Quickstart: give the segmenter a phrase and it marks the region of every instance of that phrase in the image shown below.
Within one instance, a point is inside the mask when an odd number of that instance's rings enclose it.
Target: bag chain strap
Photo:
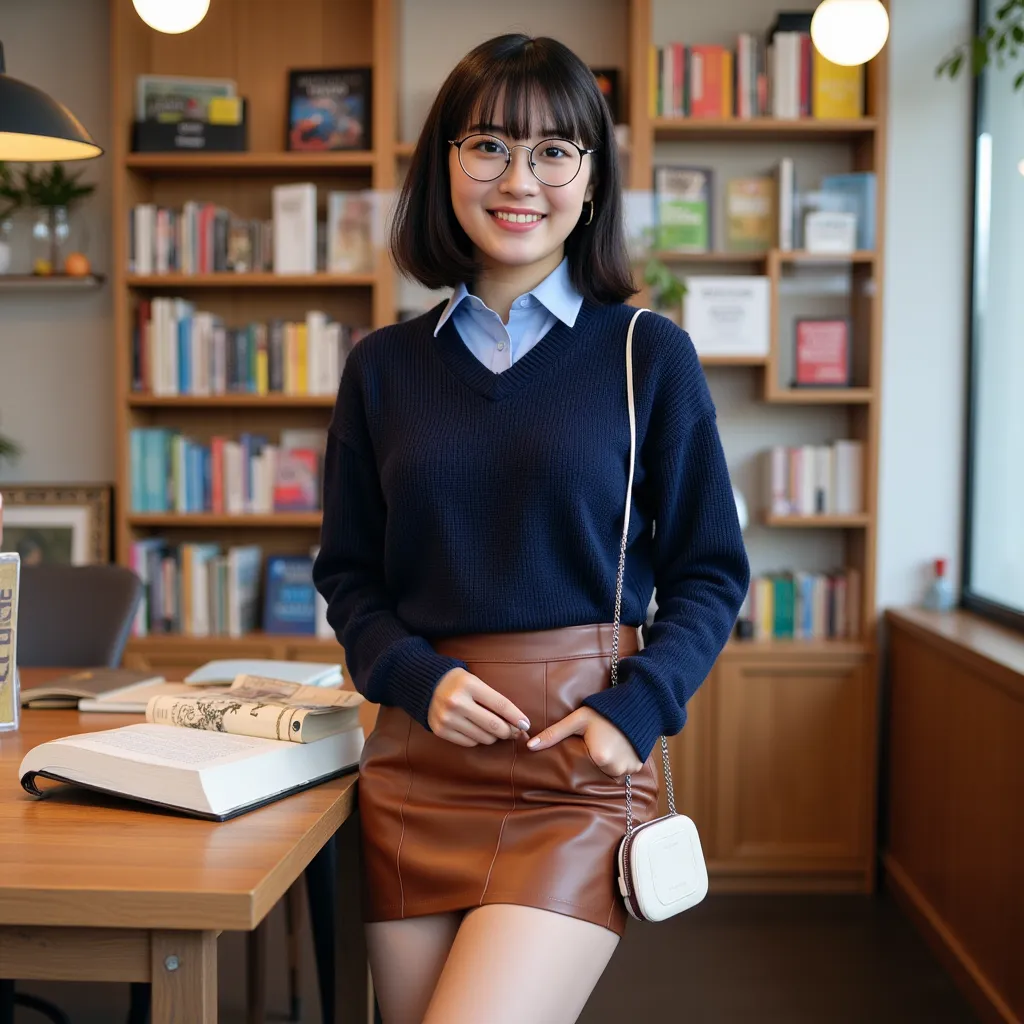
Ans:
[[[611,687],[618,684],[619,645],[622,595],[635,459],[636,432],[632,364],[632,343],[634,326],[640,314],[650,310],[640,309],[632,316],[627,333],[626,348],[626,375],[630,436],[630,456],[623,529],[621,539],[617,571],[611,661]],[[676,814],[674,790],[667,738],[662,734],[661,741],[662,761],[667,803],[670,814]],[[626,837],[631,835],[633,828],[631,777],[628,773],[625,777],[626,809]]]

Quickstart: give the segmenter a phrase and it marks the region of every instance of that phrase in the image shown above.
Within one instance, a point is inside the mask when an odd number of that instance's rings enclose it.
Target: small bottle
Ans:
[[[944,612],[952,610],[955,605],[955,598],[951,584],[945,575],[946,567],[946,560],[942,558],[937,558],[934,563],[935,576],[930,585],[924,599],[924,607],[930,610]]]

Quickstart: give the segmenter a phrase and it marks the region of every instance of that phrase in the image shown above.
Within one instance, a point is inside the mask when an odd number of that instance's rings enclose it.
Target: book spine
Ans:
[[[18,606],[20,583],[20,555],[16,553],[0,553],[0,732],[12,731],[18,729],[20,710],[19,680],[17,670],[17,642]]]

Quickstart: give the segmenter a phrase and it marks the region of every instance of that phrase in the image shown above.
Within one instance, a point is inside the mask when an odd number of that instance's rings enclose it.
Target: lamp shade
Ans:
[[[101,155],[103,151],[93,140],[85,128],[68,109],[39,89],[4,73],[3,49],[0,43],[0,160],[33,162],[38,161],[68,161],[92,158]]]
[[[158,31],[169,34],[178,34],[189,31],[201,22],[206,15],[210,5],[210,0],[133,0],[133,5],[140,18],[148,25]]]
[[[836,65],[854,66],[866,63],[879,53],[887,40],[889,29],[888,13],[880,0],[822,0],[811,19],[810,34],[815,47],[822,56]]]

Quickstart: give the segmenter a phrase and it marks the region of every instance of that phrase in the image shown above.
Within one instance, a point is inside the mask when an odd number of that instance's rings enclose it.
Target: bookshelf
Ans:
[[[801,569],[803,561],[851,565],[860,571],[859,635],[841,640],[732,640],[690,706],[689,725],[671,744],[681,804],[698,823],[718,889],[867,891],[873,886],[877,676],[875,585],[884,251],[887,48],[867,66],[867,116],[850,121],[651,118],[647,93],[649,46],[683,38],[727,44],[740,31],[760,31],[784,5],[770,0],[731,0],[680,14],[668,0],[601,0],[628,28],[609,44],[594,43],[592,27],[580,27],[581,39],[544,22],[560,15],[537,1],[518,20],[533,32],[561,36],[593,65],[619,65],[630,139],[624,163],[628,188],[649,191],[656,163],[725,164],[729,175],[772,162],[793,149],[801,160],[833,170],[873,170],[877,174],[876,251],[836,256],[780,251],[657,254],[680,273],[760,273],[770,277],[772,300],[770,351],[766,358],[705,358],[733,477],[752,509],[749,547],[764,564]],[[139,21],[129,0],[111,0],[113,26],[114,298],[117,414],[116,558],[127,563],[131,542],[146,537],[263,545],[265,553],[306,553],[318,538],[318,513],[225,516],[140,514],[131,511],[128,438],[132,427],[169,426],[197,435],[326,427],[334,396],[158,396],[131,391],[132,310],[142,296],[175,295],[193,299],[231,323],[296,315],[313,306],[346,323],[380,326],[394,321],[402,301],[392,266],[382,253],[372,274],[287,277],[272,274],[128,275],[126,231],[128,211],[139,201],[177,205],[191,197],[221,203],[244,216],[269,216],[269,189],[276,183],[313,180],[321,193],[330,188],[394,189],[414,146],[399,139],[400,80],[406,73],[398,22],[413,16],[398,0],[306,0],[296,5],[267,0],[216,0],[202,25],[181,37],[158,35]],[[234,78],[249,101],[249,152],[240,153],[131,153],[129,146],[135,76],[145,72]],[[765,517],[758,506],[757,438],[769,428],[792,444],[819,443],[840,435],[864,443],[864,511],[854,516]],[[796,389],[785,386],[786,353],[779,312],[785,283],[795,275],[837,270],[861,286],[851,312],[855,353],[854,388]],[[284,151],[287,68],[369,64],[373,66],[372,152],[311,154]],[[129,639],[125,664],[172,670],[231,655],[337,660],[336,642],[256,633],[242,638],[161,635]],[[450,42],[452,63],[472,44],[494,32],[480,11],[481,28]]]

